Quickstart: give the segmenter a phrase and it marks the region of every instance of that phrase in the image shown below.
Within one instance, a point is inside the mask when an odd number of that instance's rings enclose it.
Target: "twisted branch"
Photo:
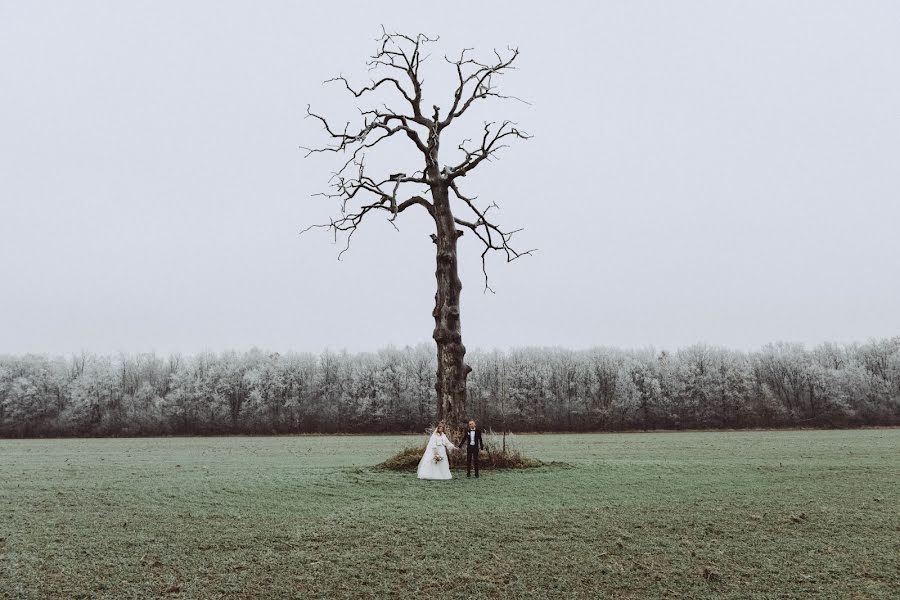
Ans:
[[[487,214],[491,208],[499,209],[496,203],[492,203],[484,209],[479,209],[475,203],[476,198],[463,195],[458,188],[456,182],[451,182],[450,187],[457,198],[463,202],[478,217],[473,221],[467,221],[457,217],[454,218],[456,224],[468,228],[482,243],[484,247],[481,253],[482,270],[485,282],[485,291],[495,292],[490,286],[486,263],[486,258],[489,252],[496,251],[504,254],[508,263],[519,258],[533,254],[538,249],[534,248],[522,251],[517,250],[510,245],[511,238],[523,229],[505,231],[487,218]]]

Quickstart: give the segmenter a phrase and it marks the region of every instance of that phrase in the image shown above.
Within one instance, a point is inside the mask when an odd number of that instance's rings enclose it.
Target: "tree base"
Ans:
[[[480,461],[480,470],[491,470],[524,469],[540,467],[547,464],[539,460],[525,457],[521,452],[507,449],[506,452],[499,451],[495,452],[489,450],[482,454]],[[425,450],[424,444],[405,448],[376,467],[380,469],[396,471],[415,472]],[[466,460],[465,451],[450,452],[449,465],[452,470],[466,470]]]

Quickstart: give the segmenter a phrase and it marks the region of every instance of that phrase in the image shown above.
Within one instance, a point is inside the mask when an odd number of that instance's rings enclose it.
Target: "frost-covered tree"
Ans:
[[[126,435],[330,432],[420,432],[432,419],[435,377],[435,355],[427,346],[366,353],[280,354],[255,350],[162,359],[153,355],[96,356],[84,353],[66,359],[41,356],[0,356],[0,436],[64,435]],[[857,345],[823,345],[809,350],[798,344],[775,344],[750,354],[700,345],[673,352],[600,348],[582,351],[536,348],[470,353],[476,370],[469,381],[469,399],[486,427],[524,431],[570,431],[742,427],[900,425],[900,337]]]

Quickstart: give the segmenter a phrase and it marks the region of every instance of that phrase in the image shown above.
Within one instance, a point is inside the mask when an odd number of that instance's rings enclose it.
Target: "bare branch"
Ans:
[[[420,196],[414,196],[398,204],[393,197],[385,196],[379,200],[362,206],[358,209],[353,211],[346,210],[346,204],[342,209],[340,218],[332,219],[329,223],[312,225],[300,231],[301,235],[313,229],[325,228],[333,232],[335,243],[342,232],[347,236],[344,248],[338,253],[338,261],[342,258],[343,254],[349,250],[351,239],[366,216],[373,211],[389,211],[392,215],[389,219],[391,225],[398,214],[415,205],[421,205],[431,214],[433,214],[433,207],[429,201]]]
[[[473,49],[467,48],[461,51],[459,58],[454,60],[445,56],[445,61],[454,66],[457,74],[458,83],[454,93],[452,106],[444,120],[439,125],[440,130],[447,127],[454,119],[463,115],[475,101],[489,98],[512,99],[528,104],[527,102],[515,96],[499,94],[493,80],[516,68],[513,65],[519,54],[518,48],[508,48],[506,57],[494,49],[495,60],[489,63],[480,62],[466,56]]]
[[[305,147],[306,155],[329,152],[346,154],[347,158],[330,179],[331,191],[317,195],[340,200],[341,216],[327,224],[316,226],[330,229],[336,235],[346,233],[348,243],[366,215],[387,210],[392,225],[399,214],[416,203],[433,214],[432,203],[417,194],[404,201],[397,201],[406,184],[429,185],[425,169],[416,170],[411,176],[401,173],[385,177],[370,177],[365,169],[365,153],[398,134],[409,139],[423,156],[427,166],[436,160],[437,139],[432,137],[435,129],[434,120],[424,116],[422,105],[422,80],[419,68],[427,58],[422,51],[424,46],[438,39],[421,34],[414,36],[389,32],[382,27],[382,35],[377,39],[378,49],[368,62],[370,71],[375,75],[368,85],[355,86],[343,75],[325,81],[339,84],[356,99],[365,98],[382,89],[398,94],[408,108],[405,112],[393,110],[382,104],[376,108],[361,109],[362,124],[357,126],[347,123],[340,127],[332,125],[329,120],[307,108],[307,116],[320,122],[330,140],[325,146],[313,148]],[[358,201],[363,203],[352,208]]]
[[[485,291],[495,292],[489,285],[489,279],[486,264],[486,257],[491,251],[501,252],[505,257],[508,263],[521,257],[533,254],[537,249],[533,248],[528,250],[520,251],[511,246],[510,242],[514,235],[523,229],[506,231],[488,219],[487,214],[491,208],[498,208],[494,202],[483,210],[478,208],[475,202],[476,198],[463,195],[455,182],[451,182],[450,186],[456,197],[464,203],[475,215],[476,219],[472,221],[467,221],[458,217],[454,219],[455,223],[471,230],[483,245],[483,249],[481,253],[482,269],[485,282]]]
[[[459,149],[464,153],[464,160],[454,167],[444,169],[445,177],[450,181],[460,176],[464,176],[484,161],[492,159],[498,151],[509,146],[501,141],[505,139],[516,138],[524,140],[531,139],[531,135],[518,129],[515,123],[508,121],[503,121],[499,126],[493,122],[484,123],[483,135],[479,147],[469,150],[466,146],[471,140],[465,140],[459,145]]]

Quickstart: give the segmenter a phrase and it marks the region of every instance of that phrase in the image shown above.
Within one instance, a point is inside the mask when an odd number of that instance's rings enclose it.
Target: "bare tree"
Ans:
[[[446,113],[435,105],[430,112],[423,106],[423,78],[420,69],[426,58],[422,48],[436,40],[421,34],[412,36],[384,31],[368,64],[373,77],[368,86],[356,87],[342,76],[327,81],[339,84],[357,99],[377,97],[376,91],[387,91],[401,103],[402,111],[382,103],[374,108],[360,107],[362,125],[335,127],[328,119],[307,109],[308,116],[319,121],[330,138],[328,146],[306,149],[308,153],[331,152],[346,154],[346,160],[331,179],[331,190],[321,195],[340,201],[340,215],[321,227],[346,238],[345,253],[356,230],[367,217],[385,213],[392,225],[400,214],[414,206],[426,211],[435,222],[431,237],[436,246],[436,281],[433,338],[437,345],[437,418],[447,418],[455,428],[465,415],[467,375],[472,369],[465,363],[465,348],[462,342],[459,299],[462,287],[458,274],[457,241],[468,229],[482,246],[481,258],[486,290],[490,290],[486,265],[487,254],[498,251],[509,262],[534,251],[518,251],[509,243],[517,230],[504,230],[488,216],[497,203],[483,204],[461,191],[459,180],[487,161],[493,160],[509,141],[531,137],[509,120],[485,122],[476,135],[458,144],[459,161],[450,165],[440,162],[441,136],[477,103],[493,99],[519,99],[499,93],[496,80],[513,69],[519,50],[493,51],[489,61],[473,59],[471,49],[464,49],[456,58],[444,57],[457,79]],[[371,175],[367,169],[366,154],[393,136],[407,139],[421,155],[422,165],[410,174],[401,171],[388,175]]]

